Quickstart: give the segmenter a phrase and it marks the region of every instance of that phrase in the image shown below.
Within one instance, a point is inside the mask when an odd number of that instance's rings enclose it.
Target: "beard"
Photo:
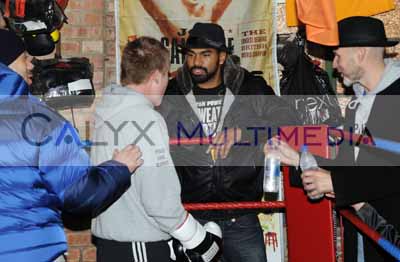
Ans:
[[[346,74],[343,74],[342,72],[342,81],[345,86],[350,87],[356,83],[360,83],[359,82],[364,74],[364,71],[361,66],[358,65],[360,64],[357,64],[355,59],[356,58],[352,57],[347,64],[346,71],[345,69]]]
[[[343,74],[342,77],[342,81],[345,86],[350,87],[356,83],[359,83],[364,73],[364,72],[361,67],[357,66],[352,69],[352,70],[348,75],[346,78]]]
[[[347,87],[351,87],[354,83],[355,81],[352,80],[348,78],[344,77],[343,77],[342,81],[345,86]]]
[[[207,68],[194,66],[190,69],[190,73],[193,81],[198,84],[204,83],[208,81],[213,78],[216,75],[218,68],[217,66],[213,71],[209,72]],[[200,70],[204,71],[204,74],[193,74],[194,70]]]

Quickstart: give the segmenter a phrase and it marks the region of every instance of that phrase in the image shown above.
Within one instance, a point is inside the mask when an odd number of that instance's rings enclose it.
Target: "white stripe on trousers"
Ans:
[[[147,256],[146,247],[144,242],[141,242],[143,255],[144,259],[144,262],[147,262]]]
[[[147,262],[147,256],[146,247],[144,242],[132,242],[132,253],[133,251],[134,262]]]

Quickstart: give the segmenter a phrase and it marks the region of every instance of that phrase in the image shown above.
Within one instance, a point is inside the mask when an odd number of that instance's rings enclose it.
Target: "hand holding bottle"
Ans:
[[[301,155],[300,160],[300,166],[303,172],[301,176],[303,184],[304,189],[310,199],[318,199],[322,198],[326,193],[328,197],[335,197],[334,193],[332,181],[330,172],[326,170],[319,168],[316,160],[312,154],[308,152],[307,147],[303,146]]]
[[[274,150],[274,154],[278,154],[281,163],[287,165],[292,166],[296,166],[296,168],[299,164],[299,156],[298,152],[289,146],[286,142],[281,140],[277,137],[273,137],[265,144],[264,149],[264,153],[266,157]]]

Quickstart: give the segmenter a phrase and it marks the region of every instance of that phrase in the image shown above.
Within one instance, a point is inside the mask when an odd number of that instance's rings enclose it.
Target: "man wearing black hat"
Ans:
[[[22,40],[18,37],[10,37],[13,33],[4,29],[0,29],[0,35],[2,42],[0,50],[0,62],[7,66],[19,74],[25,81],[29,86],[32,82],[32,75],[31,71],[33,70],[32,57],[26,52],[25,46]]]
[[[395,231],[400,229],[400,213],[398,209],[400,201],[400,163],[398,154],[393,153],[393,148],[382,146],[381,140],[400,143],[400,127],[397,114],[399,102],[397,97],[400,93],[400,62],[389,59],[384,59],[384,47],[397,45],[398,40],[386,38],[383,22],[373,17],[350,17],[342,20],[338,23],[339,37],[339,47],[334,51],[335,55],[333,65],[341,76],[346,86],[352,86],[356,94],[349,103],[346,110],[344,130],[367,138],[359,141],[362,143],[343,141],[340,145],[338,158],[325,169],[303,171],[302,182],[306,191],[311,198],[324,193],[335,198],[337,207],[347,207],[352,205],[364,220],[375,226],[378,225],[377,230],[387,236]],[[396,261],[391,256],[366,237],[362,237],[351,224],[345,221],[344,240],[345,250],[345,262],[365,262]],[[376,210],[386,220],[379,223],[372,221],[371,217]],[[298,155],[295,153],[291,163],[298,163]],[[372,140],[373,146],[365,145]],[[383,224],[388,223],[388,228]],[[385,226],[389,231],[385,232]]]
[[[213,145],[179,145],[171,148],[173,158],[182,186],[182,202],[223,202],[260,201],[262,196],[262,152],[259,143],[264,143],[268,127],[279,125],[274,116],[291,117],[287,113],[287,108],[268,85],[262,77],[253,75],[233,62],[225,42],[224,30],[219,25],[210,23],[196,23],[190,31],[186,44],[182,46],[185,56],[185,64],[178,70],[177,77],[170,81],[160,110],[167,122],[170,138],[199,138],[208,141],[211,137]],[[266,256],[262,230],[255,210],[214,210],[212,211],[192,211],[193,216],[203,222],[216,221],[222,229],[223,243],[223,262],[266,262]],[[258,127],[265,132],[253,132]]]
[[[0,29],[0,131],[1,138],[0,147],[2,157],[0,163],[0,261],[59,261],[68,248],[61,218],[61,211],[96,215],[119,198],[130,185],[131,174],[141,164],[139,148],[131,145],[114,154],[113,160],[105,162],[96,167],[90,167],[89,159],[74,128],[63,118],[29,93],[27,84],[31,84],[31,76],[30,72],[33,67],[30,57],[26,54],[24,43],[14,32]]]

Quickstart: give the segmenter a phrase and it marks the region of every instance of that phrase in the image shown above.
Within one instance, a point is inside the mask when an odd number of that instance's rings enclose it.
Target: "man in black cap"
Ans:
[[[359,216],[372,225],[381,233],[398,244],[395,229],[400,230],[400,213],[398,209],[400,201],[400,179],[399,158],[392,148],[379,146],[383,140],[400,143],[400,128],[397,113],[399,104],[400,84],[400,62],[384,58],[385,47],[395,45],[400,41],[386,38],[383,22],[375,18],[358,16],[344,19],[338,23],[339,37],[339,45],[335,51],[333,65],[341,76],[346,86],[352,86],[356,95],[350,101],[346,110],[346,117],[344,130],[363,136],[369,140],[361,140],[361,144],[357,142],[343,141],[340,145],[338,158],[325,169],[307,170],[301,175],[304,188],[311,198],[324,193],[335,198],[337,207],[347,207],[351,205],[358,212]],[[365,262],[396,261],[391,256],[371,240],[358,234],[354,227],[345,220],[344,241],[345,248],[344,253],[346,262]],[[295,164],[299,162],[298,154],[292,154],[291,160],[287,164]],[[387,221],[373,221],[372,216],[376,218],[375,210]],[[373,146],[365,145],[372,139]]]
[[[230,50],[226,47],[224,29],[218,25],[210,23],[196,23],[190,31],[186,44],[181,47],[185,55],[184,65],[179,69],[176,77],[170,81],[160,110],[167,122],[170,138],[199,138],[205,141],[212,140],[213,145],[179,145],[171,148],[173,158],[182,186],[182,202],[225,202],[260,201],[262,196],[262,152],[259,143],[265,143],[267,134],[266,128],[279,125],[275,118],[279,116],[289,119],[288,109],[262,77],[253,75],[231,60]],[[262,230],[255,210],[215,210],[213,211],[193,211],[192,215],[204,223],[211,220],[217,222],[222,229],[223,241],[223,262],[266,262],[266,253]],[[253,132],[258,127],[265,132]],[[287,124],[286,119],[280,119]]]
[[[0,132],[1,138],[0,147],[2,155],[0,163],[0,261],[61,261],[63,253],[67,251],[67,243],[61,219],[61,211],[89,214],[95,216],[119,198],[130,185],[131,174],[142,163],[140,150],[131,144],[120,151],[114,152],[113,159],[91,168],[89,159],[75,130],[66,120],[30,94],[27,85],[31,83],[31,73],[32,67],[31,58],[26,54],[24,43],[14,32],[0,29]]]

